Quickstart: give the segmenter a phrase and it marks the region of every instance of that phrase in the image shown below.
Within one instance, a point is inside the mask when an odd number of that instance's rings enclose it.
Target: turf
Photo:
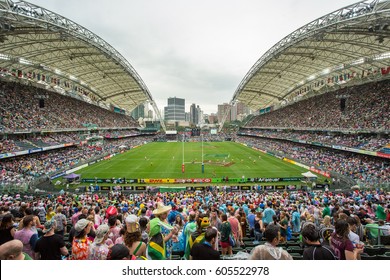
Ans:
[[[210,178],[217,177],[242,178],[243,175],[247,178],[260,177],[274,178],[277,177],[297,177],[307,170],[285,162],[279,159],[252,149],[238,143],[232,142],[207,142],[203,143],[204,174],[202,171],[202,143],[198,142],[188,142],[184,143],[184,148],[182,142],[154,142],[130,150],[124,153],[118,155],[108,160],[102,161],[78,171],[83,178],[124,178]],[[185,173],[182,173],[183,153],[183,148],[184,150]]]

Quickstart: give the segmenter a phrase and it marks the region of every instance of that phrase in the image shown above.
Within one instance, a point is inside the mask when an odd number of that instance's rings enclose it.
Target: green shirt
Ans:
[[[384,208],[380,205],[378,205],[376,211],[376,215],[377,219],[384,220],[386,220],[386,213],[384,212]]]
[[[23,252],[24,256],[24,260],[33,260],[27,253]]]
[[[323,209],[322,214],[323,219],[325,216],[331,216],[331,212],[329,207],[327,206]]]
[[[377,238],[378,236],[378,224],[368,224],[366,225],[365,226],[366,230],[368,230],[369,231],[372,238]]]

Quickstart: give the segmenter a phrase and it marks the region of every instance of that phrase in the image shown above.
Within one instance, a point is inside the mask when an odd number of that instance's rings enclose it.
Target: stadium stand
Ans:
[[[218,251],[221,259],[248,259],[259,249],[268,252],[274,260],[282,255],[288,259],[301,260],[306,258],[305,251],[309,247],[299,232],[309,223],[313,223],[322,243],[332,245],[330,249],[342,260],[352,255],[339,252],[331,240],[341,238],[347,253],[353,252],[353,259],[389,259],[388,243],[390,232],[390,194],[383,187],[388,187],[390,167],[388,157],[390,150],[388,135],[390,128],[390,80],[369,82],[355,87],[348,87],[314,96],[255,117],[235,135],[221,133],[217,135],[200,135],[201,131],[197,131],[187,141],[219,141],[227,139],[331,173],[331,179],[345,177],[363,188],[352,190],[335,181],[338,190],[298,190],[278,192],[261,191],[252,186],[249,191],[232,190],[231,186],[205,186],[203,190],[165,192],[155,187],[132,193],[111,188],[106,191],[67,190],[32,193],[34,183],[42,177],[49,177],[91,161],[120,152],[123,147],[129,148],[152,141],[181,141],[176,133],[170,137],[154,134],[143,135],[138,128],[139,123],[130,117],[53,91],[0,79],[0,131],[2,139],[0,149],[0,259],[7,259],[4,244],[14,239],[30,238],[23,250],[31,259],[96,259],[97,255],[103,260],[118,257],[132,259],[133,255],[155,259],[188,259],[192,249],[204,242],[210,224],[220,233],[209,240],[210,250]],[[122,57],[116,53],[110,58],[106,49],[97,55],[120,73],[128,71],[132,74],[111,76],[110,92],[99,100],[113,98],[117,101],[128,96],[120,90],[128,84],[124,92],[140,91],[148,93],[138,76],[120,63]],[[42,254],[37,243],[52,235],[53,227],[59,248],[67,247],[69,254],[61,250],[50,256]],[[92,73],[87,81],[103,87],[104,76],[85,55],[75,67],[85,68]],[[343,22],[372,10],[371,5],[338,14]],[[41,15],[19,6],[12,6],[21,16],[28,12],[28,22]],[[296,52],[301,62],[307,65],[319,60],[320,56],[311,58],[308,53]],[[275,238],[262,234],[261,241],[255,240],[254,230],[265,231],[276,227]],[[356,219],[356,227],[339,232],[339,225],[347,225],[344,220]],[[262,93],[251,87],[244,93],[254,100]],[[138,251],[144,241],[150,253],[161,244],[155,255]],[[87,38],[77,34],[83,47],[96,50],[95,45],[83,42]],[[166,243],[156,244],[161,233],[168,237]],[[153,98],[140,94],[136,100],[140,103]],[[292,85],[298,82],[291,75],[284,80]],[[22,192],[5,186],[27,186]],[[279,78],[271,77],[272,83],[281,79],[281,74],[270,70]],[[271,97],[277,99],[282,97],[265,94],[264,105]],[[114,244],[125,245],[128,249],[115,250]],[[10,33],[4,43],[15,44]],[[307,73],[304,68],[298,70],[291,65],[292,72]],[[96,255],[96,244],[102,245],[102,253]],[[40,53],[49,53],[53,46],[46,42],[48,48]],[[339,95],[348,96],[341,107]],[[151,243],[145,227],[149,222],[150,229]],[[25,78],[21,69],[15,80]],[[298,97],[293,94],[287,98],[289,102]],[[75,59],[65,52],[66,61]],[[293,44],[296,38],[289,37],[288,44]],[[41,20],[37,20],[34,27],[38,29]],[[3,75],[13,75],[5,68]],[[253,76],[245,80],[257,82]],[[336,37],[328,41],[341,42]],[[21,61],[13,56],[10,61]],[[272,55],[276,61],[281,55]],[[330,53],[322,56],[329,60]],[[77,246],[81,239],[84,246]]]
[[[48,96],[45,102],[45,108],[39,108],[39,101],[33,96],[37,93],[35,88],[12,82],[6,82],[0,81],[0,110],[2,118],[0,124],[0,131],[22,131],[50,129],[71,129],[84,128],[90,125],[97,127],[108,127],[106,128],[121,127],[134,128],[138,127],[138,123],[132,118],[122,114],[115,113],[79,100],[41,89],[39,89],[40,93]]]
[[[390,95],[390,81],[378,82],[370,83],[352,88],[342,89],[306,99],[272,112],[260,115],[253,119],[247,126],[253,127],[274,128],[312,129],[330,131],[352,131],[367,130],[375,132],[390,131],[389,105]],[[340,111],[340,100],[336,95],[349,94],[344,112]]]
[[[388,259],[390,249],[376,238],[372,238],[369,228],[378,227],[378,222],[384,224],[382,218],[385,213],[385,220],[390,221],[389,205],[390,195],[382,190],[354,191],[347,191],[340,193],[324,191],[279,193],[241,192],[219,191],[216,187],[212,187],[207,191],[194,193],[184,191],[180,192],[140,194],[131,194],[118,191],[96,194],[90,192],[74,194],[65,192],[59,194],[21,195],[6,195],[1,196],[0,215],[4,217],[0,225],[1,245],[7,241],[6,236],[8,219],[4,218],[9,214],[15,222],[26,218],[31,211],[40,219],[40,228],[44,229],[48,226],[45,213],[50,208],[62,207],[60,214],[65,215],[67,221],[66,232],[61,237],[70,254],[66,259],[72,259],[72,242],[74,233],[73,227],[80,228],[78,219],[87,219],[85,224],[91,223],[92,227],[87,232],[88,239],[87,246],[91,246],[98,233],[100,225],[114,219],[114,226],[109,230],[119,230],[129,225],[127,217],[134,215],[140,219],[151,220],[161,213],[167,213],[170,221],[169,225],[160,224],[173,231],[172,237],[166,244],[166,250],[176,249],[168,259],[177,260],[187,258],[184,253],[189,243],[180,243],[186,232],[185,228],[191,226],[191,222],[198,216],[209,217],[209,220],[203,220],[206,225],[213,224],[220,232],[222,228],[221,216],[225,214],[238,220],[247,222],[238,225],[236,239],[238,245],[233,248],[233,255],[220,255],[221,259],[244,259],[250,257],[252,250],[257,246],[269,246],[265,238],[258,244],[254,244],[254,237],[251,228],[253,224],[251,213],[272,209],[276,214],[272,221],[280,230],[286,218],[287,231],[289,231],[296,211],[300,219],[302,229],[308,223],[313,223],[319,232],[323,229],[331,230],[328,235],[333,236],[332,232],[337,221],[353,217],[361,226],[362,230],[359,239],[365,247],[355,257],[363,259]],[[281,248],[295,260],[305,259],[305,251],[307,246],[297,232],[275,242],[274,246]],[[111,233],[105,243],[109,247],[113,244],[123,243],[130,247],[127,240],[133,231],[124,232],[124,237],[115,237]],[[380,233],[383,237],[390,236],[389,230],[390,226],[385,224]],[[212,243],[213,247],[221,253],[221,247],[216,243]],[[162,201],[169,201],[169,206],[161,206]],[[233,219],[229,219],[228,223],[234,226]],[[87,253],[85,257],[92,256],[93,252]],[[331,224],[325,224],[326,216]],[[324,236],[320,235],[321,241],[325,242]],[[45,235],[39,229],[39,236]],[[285,217],[281,221],[280,213]],[[140,236],[144,228],[140,227]],[[326,215],[331,212],[331,216]]]

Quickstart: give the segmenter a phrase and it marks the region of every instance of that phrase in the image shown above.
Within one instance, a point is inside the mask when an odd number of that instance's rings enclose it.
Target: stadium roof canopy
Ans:
[[[390,0],[372,1],[359,2],[336,11],[311,22],[293,32],[278,42],[259,59],[248,72],[239,85],[230,103],[242,102],[255,111],[263,109],[265,112],[272,107],[276,108],[297,100],[308,94],[318,94],[342,87],[374,80],[379,80],[390,76],[382,75],[381,70],[390,66]],[[222,123],[226,120],[226,115]]]
[[[141,78],[127,60],[110,45],[95,34],[76,23],[62,16],[35,5],[25,2],[14,2],[7,0],[0,0],[0,61],[1,73],[3,77],[18,78],[23,82],[33,83],[67,93],[80,96],[91,102],[107,108],[111,105],[129,112],[141,103],[150,102],[161,122],[160,114],[148,89]]]

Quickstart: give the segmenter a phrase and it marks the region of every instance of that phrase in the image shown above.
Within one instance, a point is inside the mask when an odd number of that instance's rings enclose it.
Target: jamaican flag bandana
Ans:
[[[150,221],[150,230],[149,232],[150,240],[148,244],[148,253],[149,257],[153,260],[164,260],[166,259],[165,250],[165,243],[163,237],[161,233],[161,228],[159,224],[159,218],[155,218]]]

